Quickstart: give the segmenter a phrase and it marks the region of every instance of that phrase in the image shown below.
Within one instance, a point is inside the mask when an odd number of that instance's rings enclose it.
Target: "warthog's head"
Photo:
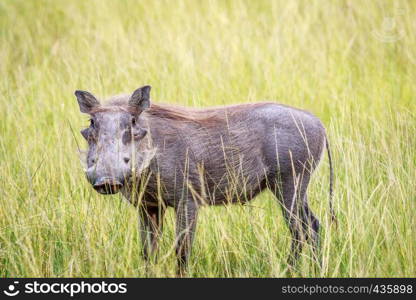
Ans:
[[[137,176],[149,163],[152,156],[148,147],[148,142],[146,126],[141,113],[150,106],[150,86],[143,86],[135,91],[131,96],[127,97],[128,101],[115,102],[105,105],[101,105],[99,101],[90,93],[85,91],[76,91],[75,93],[82,113],[90,114],[90,126],[80,132],[88,142],[88,151],[86,159],[86,175],[88,180],[93,186],[95,190],[102,194],[115,194],[126,185],[130,183],[133,176]]]

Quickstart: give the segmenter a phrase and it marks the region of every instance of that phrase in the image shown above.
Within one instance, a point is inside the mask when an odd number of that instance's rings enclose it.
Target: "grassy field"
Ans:
[[[313,268],[310,248],[303,252],[297,276],[351,277],[364,276],[416,276],[416,3],[412,1],[84,1],[0,1],[0,276],[90,277],[95,276],[175,276],[174,214],[169,209],[160,248],[160,261],[147,269],[141,257],[136,210],[119,196],[102,196],[93,191],[85,179],[76,146],[87,147],[78,131],[88,124],[87,116],[81,114],[73,92],[77,89],[86,89],[103,98],[119,93],[130,92],[144,84],[153,85],[152,100],[195,107],[270,100],[309,110],[321,118],[327,129],[334,157],[335,173],[335,207],[339,221],[337,230],[329,225],[328,196],[328,161],[325,157],[310,186],[309,197],[314,211],[322,222],[323,269],[318,271]],[[248,206],[203,208],[200,215],[189,274],[196,277],[280,277],[286,275],[286,257],[289,253],[290,235],[276,201],[269,192],[264,192]]]

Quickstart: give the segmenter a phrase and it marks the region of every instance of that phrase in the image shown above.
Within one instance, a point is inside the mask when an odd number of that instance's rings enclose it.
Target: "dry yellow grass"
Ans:
[[[416,272],[416,138],[415,105],[416,79],[415,1],[409,1],[38,1],[2,1],[0,8],[0,276],[173,276],[175,264],[173,245],[173,214],[169,211],[162,239],[159,262],[146,271],[140,252],[136,211],[117,196],[100,196],[91,189],[84,177],[77,155],[76,139],[85,149],[79,130],[88,123],[86,117],[80,114],[73,91],[77,89],[90,90],[100,96],[129,92],[144,84],[152,84],[153,100],[197,107],[234,103],[270,100],[310,110],[322,119],[327,128],[334,155],[336,181],[335,186],[335,207],[338,213],[339,225],[336,231],[328,226],[328,172],[325,160],[312,182],[309,197],[314,210],[322,222],[323,269],[317,273],[312,266],[308,248],[303,252],[299,276],[351,277],[360,276],[415,276]],[[272,194],[264,193],[249,206],[204,208],[201,213],[190,268],[190,276],[259,276],[284,276],[291,237]]]

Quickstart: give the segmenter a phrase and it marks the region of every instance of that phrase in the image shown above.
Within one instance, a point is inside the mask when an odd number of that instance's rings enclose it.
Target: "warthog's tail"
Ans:
[[[332,158],[328,140],[327,136],[325,136],[326,143],[326,147],[328,156],[330,171],[330,175],[329,194],[329,206],[331,217],[331,221],[337,224],[337,221],[335,212],[333,206],[333,195],[334,175],[332,162]]]

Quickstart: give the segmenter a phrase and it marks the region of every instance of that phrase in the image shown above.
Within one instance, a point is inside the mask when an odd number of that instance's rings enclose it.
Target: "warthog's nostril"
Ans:
[[[128,163],[130,160],[130,158],[125,157],[124,160],[125,163]]]

